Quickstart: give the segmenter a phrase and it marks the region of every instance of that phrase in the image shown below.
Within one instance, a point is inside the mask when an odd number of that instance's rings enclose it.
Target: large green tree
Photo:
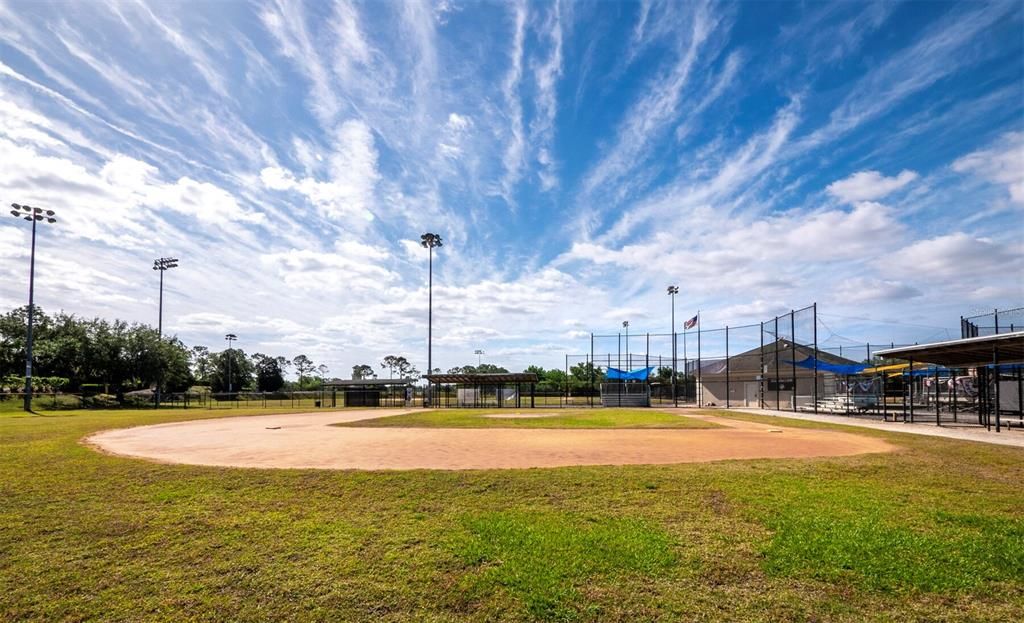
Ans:
[[[256,379],[256,386],[259,391],[270,392],[278,391],[283,387],[285,382],[281,365],[281,358],[259,353],[255,353],[252,357]]]
[[[209,380],[212,392],[224,392],[228,391],[229,371],[232,392],[236,392],[254,388],[254,367],[253,363],[243,350],[238,348],[232,348],[212,355],[213,371]]]
[[[86,384],[103,385],[103,390],[120,395],[125,391],[155,387],[158,383],[167,390],[185,389],[191,381],[188,353],[184,345],[175,337],[160,339],[155,329],[146,325],[98,319],[85,320],[63,312],[50,316],[37,307],[34,320],[33,377],[65,377],[64,390],[78,391]],[[7,378],[13,375],[24,376],[24,366],[27,307],[22,307],[0,316],[0,376]]]
[[[293,358],[292,363],[295,366],[298,377],[298,382],[300,386],[302,385],[306,375],[315,369],[315,363],[304,354],[301,354]]]
[[[352,367],[352,380],[359,380],[376,378],[376,374],[372,366],[365,364],[359,364]]]

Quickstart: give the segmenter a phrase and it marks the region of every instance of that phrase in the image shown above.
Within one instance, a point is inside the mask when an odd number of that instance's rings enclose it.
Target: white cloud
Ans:
[[[449,129],[458,132],[467,130],[472,124],[472,119],[468,116],[453,112],[449,114],[447,125]]]
[[[891,254],[880,265],[895,273],[931,280],[948,279],[960,279],[963,287],[972,288],[979,276],[989,274],[1001,274],[1012,280],[1015,275],[1019,283],[1024,270],[1024,256],[1019,249],[1015,250],[1006,245],[988,238],[977,238],[963,232],[950,234],[917,241]]]
[[[886,301],[903,302],[909,299],[924,295],[921,290],[909,284],[893,280],[862,277],[853,277],[839,281],[832,295],[838,300],[848,303],[859,304]]]
[[[523,109],[519,92],[522,74],[523,51],[527,10],[525,3],[519,2],[514,5],[514,25],[512,49],[510,54],[511,62],[510,68],[502,84],[502,89],[510,121],[507,143],[502,159],[505,171],[502,181],[502,192],[508,202],[512,202],[513,187],[521,178],[525,152],[525,140],[523,132]]]
[[[856,172],[849,177],[832,183],[827,188],[827,192],[846,203],[852,203],[878,200],[902,188],[919,177],[915,171],[904,170],[894,177],[887,177],[877,171],[869,170]]]
[[[312,177],[297,178],[289,171],[280,167],[266,167],[260,173],[260,179],[267,188],[281,191],[294,190],[305,196],[321,213],[325,218],[333,219],[356,216],[365,221],[373,220],[376,203],[376,185],[380,178],[377,168],[378,155],[371,130],[363,121],[349,120],[340,125],[336,132],[335,151],[326,159],[330,180],[320,181]]]
[[[1010,132],[1000,137],[996,142],[987,148],[975,151],[954,161],[951,168],[958,173],[970,173],[1007,186],[1010,197],[1015,203],[1024,204],[1024,132]]]

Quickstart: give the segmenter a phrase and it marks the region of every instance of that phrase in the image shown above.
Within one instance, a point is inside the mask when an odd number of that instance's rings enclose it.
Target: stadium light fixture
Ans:
[[[24,410],[30,413],[32,394],[32,362],[34,318],[34,265],[37,222],[44,222],[54,225],[57,221],[54,211],[20,204],[12,202],[10,214],[17,218],[22,218],[32,223],[30,260],[29,299],[26,346]]]
[[[238,339],[236,334],[230,333],[225,335],[225,339],[228,343],[228,389],[229,399],[232,392],[231,363],[232,357],[232,342]]]
[[[428,365],[427,374],[433,374],[432,361],[432,257],[433,249],[443,246],[441,236],[429,232],[421,235],[421,244],[424,248],[428,248],[428,358]],[[430,389],[430,385],[428,381],[425,405],[430,406],[431,402]]]
[[[485,351],[481,349],[477,349],[473,352],[478,356],[478,370],[481,364],[481,358],[484,353],[485,355]]]
[[[674,406],[678,406],[676,391],[677,375],[677,340],[675,326],[675,297],[679,292],[679,287],[670,284],[667,288],[667,293],[671,299],[671,321],[672,343],[672,398]]]

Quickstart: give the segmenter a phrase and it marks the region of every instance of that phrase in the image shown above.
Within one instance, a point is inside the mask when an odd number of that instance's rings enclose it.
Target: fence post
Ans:
[[[725,335],[726,379],[726,407],[730,408],[731,389],[730,382],[730,370],[729,347],[729,326],[726,324],[725,331]]]
[[[565,388],[566,406],[569,406],[570,400],[569,374],[568,354],[565,354]]]
[[[595,387],[594,388],[596,374],[594,360],[594,336],[591,332],[590,339],[590,388],[589,405],[593,408],[593,399]]]

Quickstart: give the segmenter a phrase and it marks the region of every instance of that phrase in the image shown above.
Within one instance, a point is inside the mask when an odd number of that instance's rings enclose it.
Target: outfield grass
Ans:
[[[53,417],[3,417],[0,425],[0,621],[158,620],[173,621],[363,620],[367,621],[556,620],[860,621],[875,620],[1021,621],[1024,609],[1024,451],[1014,448],[856,429],[897,443],[902,451],[832,459],[728,461],[708,464],[475,471],[350,472],[234,469],[159,464],[103,455],[78,444],[83,435],[106,428],[220,416],[224,411],[59,412]]]
[[[685,428],[691,429],[720,428],[717,424],[655,409],[617,408],[559,409],[552,411],[504,408],[500,409],[454,409],[418,410],[410,413],[336,424],[345,427],[416,427],[439,428]],[[533,416],[529,417],[512,417],[508,416]]]

